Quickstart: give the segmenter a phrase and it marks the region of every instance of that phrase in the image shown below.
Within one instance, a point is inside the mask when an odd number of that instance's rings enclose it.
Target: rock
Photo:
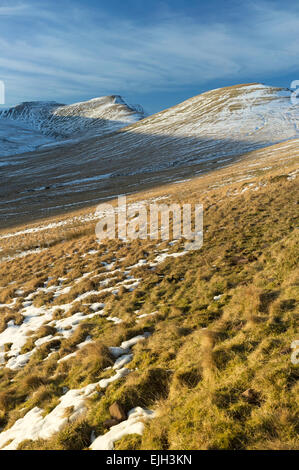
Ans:
[[[290,347],[287,347],[283,348],[280,352],[280,354],[284,354],[283,355],[287,354],[291,354],[292,350]]]
[[[234,256],[231,260],[231,264],[233,265],[246,264],[249,262],[248,258],[241,256]]]
[[[119,424],[120,421],[114,418],[110,418],[112,419],[106,419],[108,420],[104,421],[103,426],[108,429],[115,425]]]
[[[125,412],[123,408],[118,402],[114,402],[109,408],[109,412],[112,418],[113,418],[119,421],[123,421],[127,419],[126,413]]]
[[[251,388],[250,388],[246,390],[242,393],[242,398],[248,402],[253,404],[259,402],[259,393]]]

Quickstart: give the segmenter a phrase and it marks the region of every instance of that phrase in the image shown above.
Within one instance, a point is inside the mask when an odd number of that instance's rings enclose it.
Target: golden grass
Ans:
[[[118,449],[298,449],[298,367],[290,362],[290,345],[298,336],[298,223],[297,213],[298,183],[285,176],[296,169],[296,159],[280,160],[282,156],[278,152],[268,157],[272,169],[264,172],[265,160],[250,168],[251,180],[238,181],[249,173],[243,162],[180,185],[171,185],[130,197],[132,201],[167,194],[171,202],[202,202],[204,206],[204,244],[202,249],[179,258],[167,260],[153,271],[147,268],[136,268],[134,275],[142,280],[133,293],[122,287],[117,295],[100,293],[85,302],[74,302],[69,315],[79,311],[89,313],[89,302],[102,300],[105,304],[104,316],[96,316],[83,322],[68,339],[56,339],[57,354],[43,362],[53,344],[45,344],[35,352],[23,371],[0,370],[0,426],[11,426],[24,412],[19,410],[40,406],[47,412],[54,408],[65,387],[77,388],[108,376],[104,368],[114,363],[108,348],[145,331],[151,332],[150,338],[133,346],[134,358],[128,366],[135,371],[120,382],[114,383],[87,401],[88,411],[84,419],[67,425],[64,430],[47,441],[22,442],[21,449],[81,449],[89,447],[92,428],[97,435],[105,432],[103,424],[109,416],[109,407],[116,399],[127,411],[136,406],[154,407],[158,417],[151,421],[142,437],[130,436],[115,444]],[[5,253],[13,255],[16,251],[41,246],[47,248],[42,252],[2,263],[0,275],[0,303],[10,303],[16,289],[23,288],[25,296],[48,282],[48,286],[58,284],[58,279],[63,277],[63,287],[72,286],[71,291],[55,300],[39,293],[34,305],[46,306],[74,301],[79,294],[92,290],[100,291],[100,282],[107,276],[102,262],[111,263],[116,257],[117,277],[109,286],[123,280],[123,271],[141,258],[153,259],[156,244],[149,240],[127,243],[112,241],[97,245],[94,234],[94,222],[83,227],[79,225],[0,240]],[[0,330],[4,330],[9,320],[22,323],[18,305],[1,307]],[[33,348],[34,340],[57,332],[51,326],[44,325],[29,336],[23,351]],[[94,342],[86,346],[68,361],[57,364],[57,359],[75,351],[77,344],[85,340],[89,334]],[[158,312],[136,323],[135,310],[145,313]],[[258,398],[250,403],[242,394],[251,388]],[[108,315],[120,317],[124,322],[116,326],[104,318]],[[260,189],[242,192],[250,182]],[[253,152],[247,162],[256,163],[259,155]],[[55,311],[55,318],[64,318],[63,309]],[[99,250],[96,254],[81,258],[89,250]],[[84,273],[92,274],[75,284]],[[167,242],[160,245],[160,250],[167,246]]]

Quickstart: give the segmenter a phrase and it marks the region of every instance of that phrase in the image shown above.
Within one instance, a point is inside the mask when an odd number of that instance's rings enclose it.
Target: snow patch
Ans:
[[[155,415],[153,411],[139,407],[136,407],[128,412],[128,419],[110,428],[109,432],[96,438],[90,447],[93,450],[113,450],[115,442],[130,434],[137,434],[142,435],[143,433],[145,424],[144,423],[153,418]]]

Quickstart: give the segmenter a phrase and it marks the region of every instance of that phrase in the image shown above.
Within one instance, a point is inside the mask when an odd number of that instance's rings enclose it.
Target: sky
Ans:
[[[210,89],[242,83],[260,82],[271,85],[289,87],[292,81],[299,79],[299,2],[235,0],[172,0],[168,1],[150,0],[19,0],[0,0],[0,78],[5,84],[5,103],[0,108],[11,106],[24,101],[51,100],[66,104],[90,99],[99,96],[115,94],[123,96],[129,104],[141,104],[150,115]]]

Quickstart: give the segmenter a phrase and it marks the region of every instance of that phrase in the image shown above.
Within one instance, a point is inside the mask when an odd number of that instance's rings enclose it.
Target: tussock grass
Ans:
[[[143,436],[130,435],[115,444],[118,449],[298,449],[298,367],[290,361],[291,342],[298,338],[299,257],[297,208],[298,184],[285,176],[296,168],[295,159],[280,161],[282,155],[269,155],[272,171],[264,171],[262,161],[250,169],[251,180],[239,181],[248,174],[248,168],[240,163],[179,185],[171,185],[132,197],[132,201],[145,197],[156,197],[167,194],[169,202],[204,202],[204,244],[201,250],[187,253],[184,257],[168,259],[153,270],[141,266],[133,269],[130,274],[141,280],[134,292],[122,286],[116,294],[100,293],[76,303],[77,296],[91,290],[101,291],[100,282],[110,275],[103,263],[115,263],[113,269],[119,269],[109,287],[123,280],[125,270],[142,259],[153,260],[160,249],[169,248],[168,242],[136,241],[129,243],[110,241],[98,245],[93,234],[94,224],[75,225],[0,241],[5,253],[13,254],[18,250],[45,247],[44,251],[20,259],[3,262],[0,273],[0,303],[10,304],[17,288],[24,291],[15,305],[0,307],[0,331],[4,330],[9,320],[22,325],[23,319],[19,311],[24,297],[40,287],[55,285],[71,286],[71,291],[54,299],[41,291],[34,300],[35,306],[48,306],[74,302],[67,315],[79,312],[90,313],[90,302],[105,303],[104,314],[83,321],[68,339],[57,338],[56,328],[45,325],[30,334],[22,352],[32,350],[36,339],[52,334],[54,339],[37,349],[23,370],[15,371],[0,368],[0,425],[9,427],[30,408],[39,405],[47,413],[56,406],[64,387],[78,388],[111,375],[105,368],[114,364],[108,348],[148,330],[152,336],[132,347],[133,358],[128,367],[134,371],[120,381],[113,383],[87,400],[88,411],[82,419],[68,423],[64,429],[46,441],[23,441],[20,449],[83,449],[89,447],[91,429],[98,435],[105,432],[104,421],[109,418],[109,407],[116,399],[127,411],[136,406],[155,408],[157,415],[146,427]],[[124,322],[116,326],[105,319],[107,315],[121,318]],[[86,339],[89,334],[93,342],[78,351],[76,346]],[[56,309],[54,319],[65,318],[64,309]],[[75,356],[58,364],[56,360],[76,351]],[[138,314],[157,312],[136,322],[136,310]],[[258,190],[241,192],[252,182]],[[48,359],[43,361],[54,347],[57,351]],[[254,151],[247,162],[256,162]],[[178,243],[170,250],[176,252],[182,244]],[[81,257],[94,248],[97,253]],[[256,399],[248,399],[248,389]]]
[[[79,351],[71,364],[62,363],[58,370],[58,371],[67,367],[68,373],[68,383],[71,388],[75,388],[86,383],[93,383],[101,378],[101,373],[105,368],[113,365],[113,358],[110,353],[108,347],[98,340],[85,346]]]
[[[4,331],[7,327],[7,324],[11,321],[13,321],[15,325],[20,325],[22,324],[24,319],[23,315],[19,312],[14,310],[9,309],[1,313],[0,320],[0,333]]]
[[[83,419],[79,419],[65,426],[65,428],[58,433],[54,435],[51,439],[47,441],[40,439],[36,441],[29,440],[25,440],[18,446],[18,450],[82,450],[86,448],[90,443],[90,435],[92,430],[89,424]]]

